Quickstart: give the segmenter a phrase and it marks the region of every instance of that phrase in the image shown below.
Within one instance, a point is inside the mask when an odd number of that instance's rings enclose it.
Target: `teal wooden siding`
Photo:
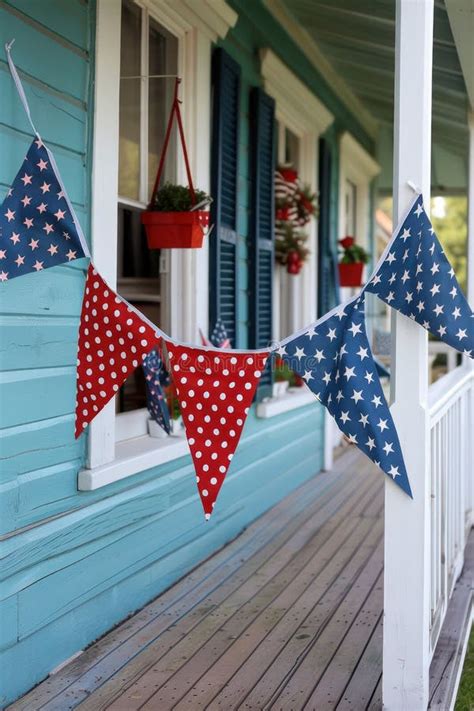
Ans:
[[[319,403],[267,420],[259,420],[252,410],[211,521],[204,522],[189,456],[91,492],[77,492],[77,474],[85,459],[85,441],[74,441],[73,422],[77,330],[84,279],[83,265],[77,264],[14,280],[3,289],[0,313],[0,431],[1,541],[0,631],[1,705],[16,698],[47,675],[56,666],[143,605],[240,532],[253,519],[322,467],[324,412]],[[93,0],[4,0],[0,7],[0,42],[16,37],[14,56],[23,77],[37,127],[54,152],[65,182],[87,236],[89,229],[90,179],[95,5]],[[244,14],[223,45],[242,68],[240,116],[237,232],[239,279],[237,341],[242,348],[247,344],[249,303],[249,98],[251,87],[260,86],[258,47],[269,46],[289,61],[289,66],[316,90],[320,86],[307,62],[290,43],[284,31],[267,22],[264,8],[256,1],[255,24]],[[0,58],[0,193],[2,197],[23,158],[32,137],[4,61]],[[341,129],[350,128],[341,111]],[[339,101],[331,94],[332,112]],[[337,220],[337,202],[332,216]]]

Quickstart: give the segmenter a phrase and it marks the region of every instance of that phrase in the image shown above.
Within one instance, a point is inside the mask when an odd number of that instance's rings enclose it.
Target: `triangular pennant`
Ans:
[[[203,348],[178,345],[166,340],[171,372],[179,401],[187,438],[195,468],[198,488],[205,514],[209,518],[240,438],[244,424],[269,352],[239,352],[216,350],[207,350]]]
[[[411,497],[411,490],[396,429],[383,393],[365,330],[364,299],[359,298],[333,311],[306,331],[297,335],[287,342],[277,351],[292,369],[302,377],[321,403],[325,405],[346,437],[371,459]]]
[[[159,339],[155,330],[146,322],[119,296],[109,287],[91,263],[88,270],[83,300],[79,333],[77,369],[76,439],[117,392],[122,384],[134,369],[140,365],[151,349]]]
[[[55,170],[54,160],[39,138],[33,141],[21,167],[3,202],[0,214],[0,281],[4,282],[31,272],[37,272],[56,265],[84,257],[85,253],[79,234],[80,230],[67,197],[61,185]]]
[[[395,238],[391,244],[383,261],[366,288],[395,309],[414,320],[430,332],[437,338],[474,359],[474,315],[463,293],[423,206],[423,199],[421,194],[415,201]]]
[[[144,360],[142,365],[146,384],[147,406],[148,411],[152,419],[168,434],[170,434],[170,416],[163,388],[170,384],[170,378],[157,351],[153,349]]]

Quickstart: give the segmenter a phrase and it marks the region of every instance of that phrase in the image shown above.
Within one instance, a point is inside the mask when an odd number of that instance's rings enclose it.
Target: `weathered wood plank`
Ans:
[[[354,663],[358,664],[359,657],[372,637],[374,629],[381,620],[383,604],[383,578],[382,573],[377,581],[334,655],[328,662],[325,672],[318,681],[312,694],[307,702],[308,708],[335,709],[354,671]],[[382,650],[380,646],[379,654],[372,662],[375,680],[371,689],[367,676],[365,680],[368,693],[366,697],[367,702],[376,686],[382,662]],[[357,670],[357,675],[361,674],[361,670]],[[363,697],[358,701],[362,705]]]
[[[265,556],[257,556],[236,570],[233,576],[206,598],[205,606],[194,609],[187,616],[171,627],[167,623],[162,633],[156,640],[137,656],[114,678],[95,693],[90,699],[90,705],[86,702],[82,705],[84,709],[90,708],[96,710],[106,708],[114,698],[120,695],[149,671],[153,673],[157,660],[168,654],[166,666],[167,670],[173,662],[180,667],[183,661],[177,650],[193,644],[200,645],[202,640],[209,638],[224,620],[238,610],[257,589],[264,586],[274,575],[283,570],[297,550],[302,547],[308,535],[308,530],[327,519],[333,509],[341,505],[341,496],[336,495],[318,512],[311,508],[308,512],[309,516],[306,521],[300,521],[297,529],[283,542],[276,537],[272,542],[271,547]],[[215,610],[222,611],[222,615],[218,620],[211,614]],[[123,702],[129,704],[128,698]]]
[[[313,638],[300,655],[293,657],[294,661],[290,676],[284,677],[276,687],[259,684],[262,694],[277,707],[298,709],[303,707],[311,691],[319,680],[334,652],[365,600],[372,590],[380,574],[383,551],[383,540],[364,565],[356,582],[352,582],[346,596],[338,607],[332,610],[322,630]]]
[[[197,639],[198,649],[195,641],[188,638],[181,646],[179,659],[188,659],[173,675],[169,674],[170,665],[166,657],[161,665],[159,676],[153,671],[150,679],[143,677],[130,694],[158,686],[161,678],[171,677],[141,708],[149,710],[174,706],[178,709],[188,708],[191,704],[199,708],[208,708],[208,693],[214,694],[221,678],[220,671],[228,675],[230,670],[219,665],[219,670],[209,677],[209,667],[220,660],[221,655],[233,645],[236,638],[240,661],[246,657],[246,651],[256,647],[258,643],[287,612],[294,622],[299,613],[304,620],[304,612],[310,600],[316,598],[327,588],[327,578],[333,581],[356,556],[366,534],[370,534],[370,523],[358,526],[355,516],[343,529],[340,524],[352,513],[347,511],[334,517],[316,533],[284,568],[280,574],[274,577],[264,589],[255,591],[235,614],[221,625],[223,609],[210,614],[219,621],[219,626],[214,635],[204,645]],[[116,706],[117,710],[125,708],[123,702]],[[200,679],[199,683],[193,685],[196,679]],[[183,698],[183,693],[187,688],[188,692]],[[306,561],[302,569],[301,561]],[[304,596],[305,604],[300,603]]]
[[[351,510],[344,507],[333,520],[335,527],[333,534],[304,568],[261,615],[236,638],[228,649],[212,665],[182,700],[177,708],[185,707],[187,702],[199,703],[200,707],[217,708],[231,703],[237,705],[269,667],[289,638],[298,631],[302,639],[308,637],[306,619],[316,605],[323,606],[328,587],[335,585],[334,593],[338,587],[336,580],[343,570],[345,578],[350,577],[351,569],[357,570],[361,558],[366,552],[363,546],[357,551],[358,542],[363,539],[363,533],[356,530],[357,524],[357,510],[364,506],[370,494],[366,493]],[[215,655],[216,645],[215,641],[209,653],[210,662]],[[334,554],[326,553],[333,545],[337,549]],[[347,526],[341,526],[340,522],[346,516]],[[196,664],[195,656],[189,664]],[[343,582],[341,587],[345,588],[347,583]]]
[[[381,668],[382,664],[382,646],[383,624],[381,616],[365,649],[356,667],[353,671],[352,677],[346,687],[337,706],[337,711],[354,711],[354,704],[357,699],[364,708],[369,703],[374,694],[380,679]]]
[[[49,700],[56,698],[50,708],[59,707],[66,702],[61,694],[65,690],[79,700],[85,696],[101,683],[97,668],[103,663],[105,667],[104,678],[119,670],[130,657],[131,651],[123,646],[127,643],[134,650],[157,637],[161,628],[156,626],[160,614],[171,615],[175,612],[184,615],[201,601],[220,584],[224,583],[230,574],[234,574],[237,563],[244,563],[257,553],[262,560],[271,555],[276,538],[284,530],[288,538],[308,515],[303,509],[317,497],[322,507],[333,494],[333,489],[339,485],[341,474],[337,472],[318,476],[297,489],[287,498],[249,527],[232,545],[226,547],[193,571],[179,584],[180,592],[176,593],[175,586],[166,592],[136,615],[84,652],[79,658],[24,697],[14,707],[23,711],[34,711]],[[76,687],[71,686],[77,681]]]

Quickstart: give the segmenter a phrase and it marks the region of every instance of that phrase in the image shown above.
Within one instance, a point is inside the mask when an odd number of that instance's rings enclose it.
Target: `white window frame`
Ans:
[[[117,258],[117,230],[120,62],[121,4],[118,0],[97,0],[96,51],[91,228],[93,261],[111,287],[116,288]],[[212,43],[224,36],[237,20],[237,15],[224,0],[201,0],[198,12],[186,0],[178,5],[164,0],[134,0],[178,39],[178,73],[182,76],[181,95],[183,102],[183,117],[193,178],[199,189],[210,191],[210,121],[211,53]],[[79,490],[92,490],[188,453],[188,448],[184,438],[154,439],[142,433],[146,410],[137,411],[116,416],[113,399],[89,426],[87,468],[79,473],[78,486]],[[208,327],[208,245],[206,241],[204,247],[198,250],[168,250],[167,255],[169,279],[180,298],[170,298],[168,330],[173,337],[192,342],[198,338],[198,329]],[[178,162],[177,180],[185,184],[186,176],[181,156]],[[116,434],[123,435],[125,421],[128,436],[136,436],[119,442]]]
[[[299,177],[302,183],[309,185],[314,192],[318,192],[318,140],[334,119],[333,115],[296,75],[268,48],[261,50],[261,70],[264,81],[264,89],[276,101],[276,117],[279,123],[290,129],[299,139],[300,152],[299,161]],[[288,275],[285,270],[278,267],[274,269],[274,298],[273,319],[274,337],[277,341],[317,319],[317,267],[318,259],[317,220],[312,220],[307,229],[309,233],[308,243],[309,257],[299,275]],[[285,293],[288,333],[280,333],[280,292]]]
[[[356,186],[356,235],[350,235],[357,239],[357,243],[369,251],[370,218],[369,209],[370,185],[372,181],[380,172],[380,166],[374,159],[356,140],[349,132],[345,132],[340,136],[339,149],[339,161],[340,165],[339,182],[339,239],[347,235],[341,233],[345,228],[345,197],[346,181],[348,180]]]

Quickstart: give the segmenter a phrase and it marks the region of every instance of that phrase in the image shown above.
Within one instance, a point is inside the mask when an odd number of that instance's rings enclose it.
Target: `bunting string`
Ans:
[[[347,439],[365,454],[410,497],[411,489],[397,432],[379,380],[365,328],[365,293],[370,292],[470,358],[474,353],[474,314],[465,298],[423,206],[423,196],[418,193],[361,292],[310,325],[265,349],[231,349],[223,323],[218,320],[208,341],[201,333],[202,345],[189,345],[169,336],[111,288],[89,260],[82,305],[78,339],[75,437],[79,437],[135,369],[143,365],[147,381],[148,407],[153,418],[169,433],[169,416],[162,390],[159,369],[166,358],[181,410],[200,497],[206,518],[210,517],[239,442],[258,383],[271,353],[275,353],[303,379],[318,401],[326,407]],[[84,257],[90,258],[90,252],[51,151],[44,145],[33,124],[26,96],[11,56],[11,42],[6,48],[9,67],[20,98],[36,137],[4,200],[0,216],[0,281],[5,283],[19,276]]]

